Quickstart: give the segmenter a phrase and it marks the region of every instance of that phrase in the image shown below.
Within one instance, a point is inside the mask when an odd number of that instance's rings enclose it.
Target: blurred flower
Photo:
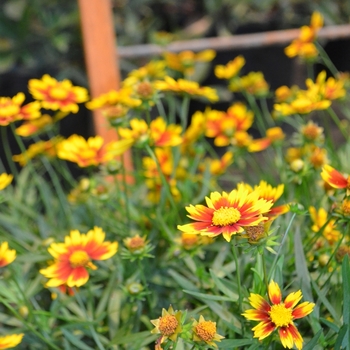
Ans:
[[[316,124],[312,121],[309,121],[307,124],[302,126],[300,130],[301,133],[304,137],[306,141],[316,142],[318,141],[323,142],[324,137],[323,132],[324,129]]]
[[[39,102],[35,101],[23,106],[22,105],[25,99],[25,94],[21,92],[11,98],[9,97],[0,97],[0,126],[6,126],[13,122],[20,120],[32,120],[40,117],[41,113],[39,112],[41,107]]]
[[[346,198],[344,199],[343,200],[341,206],[341,213],[345,216],[350,216],[350,199]]]
[[[45,287],[57,287],[61,285],[66,285],[69,287],[79,287],[85,284],[89,278],[88,268],[96,271],[97,267],[92,262],[92,260],[106,260],[116,254],[118,247],[117,241],[112,243],[108,241],[104,242],[105,234],[100,227],[95,227],[86,234],[82,234],[77,230],[70,231],[70,235],[65,237],[65,243],[52,243],[48,249],[49,253],[53,256],[55,260],[53,264],[39,272],[49,279]]]
[[[319,208],[318,210],[314,207],[310,205],[309,210],[310,214],[313,224],[311,228],[313,232],[319,232],[321,231],[323,236],[331,245],[339,240],[341,236],[341,232],[336,229],[336,221],[333,219],[328,219],[327,211],[323,208]]]
[[[16,131],[17,135],[24,137],[32,136],[34,134],[38,132],[47,126],[52,124],[53,120],[51,116],[47,114],[43,114],[40,118],[32,120],[27,121],[17,128],[16,127]]]
[[[317,169],[322,167],[323,166],[328,163],[327,152],[328,151],[324,148],[316,147],[312,147],[311,152],[309,159],[309,160],[313,167]]]
[[[206,114],[200,111],[196,111],[192,116],[190,125],[188,126],[183,135],[182,150],[182,152],[188,152],[188,147],[195,142],[204,134],[206,127]]]
[[[227,168],[233,163],[233,153],[229,151],[228,151],[219,159],[211,159],[210,162],[210,173],[213,175],[217,176],[221,175],[226,172]]]
[[[350,176],[345,177],[345,176],[329,165],[327,165],[327,164],[323,166],[321,174],[322,179],[334,188],[339,189],[346,189],[346,195],[349,196],[350,194]]]
[[[241,187],[228,193],[211,192],[210,198],[206,197],[207,207],[203,205],[189,206],[185,208],[189,214],[191,214],[187,216],[197,222],[177,226],[179,230],[188,233],[205,235],[212,237],[222,234],[225,239],[230,243],[231,236],[244,231],[244,226],[254,226],[267,219],[263,214],[267,213],[273,204],[272,202],[268,202],[264,199],[259,199],[259,192],[255,191],[250,193],[245,189]]]
[[[40,155],[44,155],[51,158],[56,157],[57,153],[57,148],[58,144],[62,141],[62,136],[57,136],[47,141],[39,141],[30,145],[27,150],[23,153],[18,155],[13,155],[12,159],[16,162],[18,162],[21,166],[25,166],[28,162],[30,160]]]
[[[86,89],[82,87],[72,85],[71,81],[66,79],[60,82],[59,82],[54,78],[46,74],[40,79],[33,79],[29,80],[28,87],[29,91],[36,100],[40,100],[43,108],[51,110],[59,110],[63,112],[68,112],[77,113],[79,109],[78,104],[88,101],[88,93]]]
[[[257,152],[262,151],[269,147],[271,145],[283,140],[285,137],[285,135],[280,127],[273,127],[266,130],[266,137],[252,140],[251,141],[247,146],[249,148],[247,148],[249,152]]]
[[[229,85],[229,89],[234,92],[245,92],[252,95],[259,96],[266,96],[269,91],[269,86],[264,77],[263,72],[250,72],[245,76],[232,80]]]
[[[242,103],[238,102],[231,105],[227,110],[225,114],[225,112],[208,109],[204,112],[206,116],[206,129],[205,136],[212,138],[214,138],[214,144],[220,147],[235,143],[234,139],[236,133],[241,131],[245,131],[250,128],[254,120],[254,115],[252,111],[248,110],[246,106]]]
[[[147,243],[146,238],[146,236],[140,237],[138,234],[132,237],[127,237],[127,238],[123,240],[125,245],[128,250],[132,252],[139,251],[143,249]]]
[[[102,163],[105,163],[113,159],[117,156],[122,154],[132,146],[133,140],[122,140],[114,141],[104,145],[104,139],[100,136],[91,137],[86,140],[81,136],[74,134],[69,137],[69,138],[58,143],[57,148],[57,156],[62,159],[76,163],[80,167],[97,166]]]
[[[170,304],[168,310],[162,309],[162,316],[157,319],[150,321],[155,327],[151,332],[152,334],[156,334],[160,333],[162,336],[162,342],[169,338],[170,340],[175,341],[182,330],[181,320],[182,312],[180,311],[174,311],[172,306]]]
[[[242,315],[249,320],[256,321],[260,321],[260,323],[252,329],[254,332],[254,338],[261,340],[269,336],[274,330],[278,329],[279,336],[282,343],[283,347],[291,349],[295,345],[298,350],[302,349],[303,340],[298,330],[293,321],[306,316],[312,312],[315,305],[314,303],[306,302],[301,303],[299,306],[295,307],[302,298],[302,294],[300,290],[296,292],[290,293],[283,302],[280,287],[272,280],[268,287],[268,294],[271,305],[264,298],[258,294],[251,293],[249,299],[250,304],[254,309],[246,310]]]
[[[166,76],[163,81],[159,80],[155,82],[155,87],[161,91],[171,91],[176,93],[185,94],[189,95],[193,97],[200,97],[205,98],[212,102],[216,102],[219,98],[217,94],[215,89],[208,87],[201,87],[197,82],[181,79],[176,80],[168,76]]]
[[[12,181],[13,179],[13,175],[5,173],[1,173],[3,174],[0,174],[0,190],[2,190],[8,186]]]
[[[225,65],[219,65],[215,66],[215,71],[214,71],[217,78],[229,80],[235,78],[240,72],[240,71],[245,64],[245,60],[243,56],[239,55]]]
[[[209,320],[207,322],[201,314],[198,321],[194,320],[193,325],[192,323],[193,339],[196,342],[204,342],[210,346],[217,348],[217,346],[214,342],[220,342],[222,338],[223,339],[226,338],[216,333],[216,322],[213,322]]]
[[[2,242],[0,245],[0,267],[3,267],[8,265],[14,261],[16,257],[16,251],[12,249],[9,249],[8,242]],[[1,346],[0,348],[1,350]]]
[[[211,62],[215,57],[217,53],[213,50],[206,50],[196,53],[192,51],[186,50],[188,51],[183,51],[179,53],[165,52],[163,55],[167,65],[169,68],[180,72],[186,75],[190,75],[194,73],[196,62]]]
[[[2,336],[0,338],[0,349],[9,349],[14,347],[21,343],[22,339],[24,336],[24,334],[22,333],[20,334],[14,334]]]
[[[350,246],[346,245],[341,245],[336,252],[336,256],[335,254],[336,260],[340,263],[341,263],[346,254],[350,259]]]
[[[289,46],[285,48],[285,54],[289,57],[293,57],[298,56],[302,58],[307,60],[315,58],[318,54],[317,48],[314,44],[317,34],[319,30],[323,25],[323,19],[322,15],[318,12],[313,12],[311,19],[310,26],[302,26],[300,30],[300,34],[298,38],[292,41],[292,42]]]

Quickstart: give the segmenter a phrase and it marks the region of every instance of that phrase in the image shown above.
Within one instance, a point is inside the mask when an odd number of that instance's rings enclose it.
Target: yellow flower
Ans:
[[[166,76],[163,81],[159,80],[155,82],[155,86],[158,90],[163,91],[169,91],[182,94],[187,94],[194,97],[206,98],[212,102],[215,102],[219,100],[218,96],[215,89],[208,87],[201,87],[197,82],[181,79],[176,80],[168,76]]]
[[[224,66],[225,65],[219,65],[215,66],[215,71],[214,71],[217,78],[229,80],[237,76],[242,68],[245,64],[245,60],[243,56],[239,55],[233,60],[229,62]]]
[[[44,115],[43,115],[39,118],[34,120],[30,120],[25,122],[20,126],[16,128],[16,132],[18,136],[26,137],[30,136],[38,132],[44,128],[48,125],[50,125],[54,122],[51,116],[47,114],[46,114]]]
[[[36,100],[42,101],[42,107],[46,109],[55,110],[59,110],[63,112],[68,112],[77,113],[79,109],[78,103],[86,102],[88,99],[88,93],[86,89],[82,87],[72,85],[71,81],[66,79],[60,82],[59,82],[54,78],[46,74],[40,79],[33,79],[29,80],[28,87],[29,91]]]
[[[140,237],[138,234],[132,237],[129,237],[123,240],[126,247],[129,251],[133,252],[142,250],[146,245],[147,244],[146,237],[147,236]]]
[[[4,173],[3,173],[1,174],[0,175],[0,190],[2,190],[8,186],[12,181],[13,179],[13,175]]]
[[[264,77],[263,72],[251,72],[247,75],[231,81],[229,85],[229,89],[234,92],[240,92],[244,91],[250,94],[258,96],[266,96],[269,91],[269,86]]]
[[[24,334],[22,333],[20,334],[14,334],[3,336],[0,337],[0,349],[9,349],[14,347],[21,343],[22,339],[24,336]]]
[[[216,322],[213,322],[209,320],[207,322],[201,314],[198,321],[194,320],[192,327],[193,335],[193,340],[197,342],[204,342],[209,345],[213,347],[217,348],[217,346],[214,342],[220,342],[220,340],[225,338],[217,333],[216,332]]]
[[[0,267],[3,267],[8,265],[14,261],[16,257],[16,251],[11,249],[9,249],[8,242],[2,242],[0,245]]]
[[[124,140],[114,141],[104,145],[104,139],[100,136],[90,137],[87,141],[81,136],[74,134],[67,139],[60,142],[57,146],[57,156],[62,159],[77,163],[79,167],[97,166],[107,162],[122,154],[132,146],[133,140]]]
[[[317,142],[318,141],[323,141],[324,136],[323,133],[324,128],[320,127],[312,121],[309,121],[307,124],[302,126],[300,130],[301,133],[307,141]]]
[[[233,153],[229,151],[228,151],[219,159],[211,159],[210,162],[210,173],[213,175],[218,176],[224,174],[229,166],[233,163]]]
[[[162,334],[163,341],[169,338],[170,340],[175,341],[182,330],[181,320],[182,312],[180,311],[174,311],[172,306],[170,304],[168,310],[162,309],[162,316],[157,319],[150,321],[156,327],[150,332],[153,334]]]
[[[92,262],[92,260],[105,260],[110,258],[115,255],[118,249],[118,242],[114,242],[104,241],[105,237],[104,231],[100,227],[95,227],[86,234],[82,234],[77,230],[72,230],[69,236],[66,236],[64,243],[52,243],[48,249],[49,253],[55,258],[54,263],[48,267],[38,271],[50,280],[46,284],[47,287],[57,287],[63,285],[70,287],[79,287],[83,285],[88,281],[89,277],[88,268],[96,271],[97,267]]]
[[[249,301],[253,309],[246,310],[242,315],[249,320],[256,321],[260,321],[260,323],[252,329],[254,332],[254,338],[262,340],[269,336],[273,331],[277,330],[281,341],[284,348],[292,349],[294,345],[300,350],[302,349],[303,339],[293,321],[304,317],[311,313],[315,305],[314,303],[304,302],[297,306],[298,302],[302,299],[302,294],[300,290],[289,294],[283,302],[280,287],[272,279],[268,287],[268,294],[270,303],[258,294],[252,293],[250,294]]]
[[[16,162],[18,162],[21,166],[25,166],[28,162],[29,160],[34,158],[38,156],[39,155],[44,155],[48,157],[56,157],[57,153],[57,147],[58,143],[62,141],[62,137],[61,136],[57,136],[47,141],[40,141],[36,143],[31,144],[25,152],[21,154],[17,155],[13,155],[12,159]]]

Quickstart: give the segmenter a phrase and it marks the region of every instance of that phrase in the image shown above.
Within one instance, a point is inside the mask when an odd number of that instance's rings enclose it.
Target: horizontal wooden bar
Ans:
[[[148,44],[128,46],[119,46],[117,55],[121,58],[130,58],[154,56],[160,55],[164,52],[180,52],[186,50],[190,50],[196,52],[207,49],[212,49],[217,51],[221,51],[229,49],[242,49],[253,48],[277,45],[287,44],[298,37],[300,33],[300,29],[290,29],[286,30],[270,31],[251,34],[244,34],[221,37],[216,37],[195,39],[184,41],[177,41],[165,46],[161,46],[154,44]],[[321,28],[318,33],[318,38],[331,40],[343,38],[350,38],[350,24],[330,26]]]

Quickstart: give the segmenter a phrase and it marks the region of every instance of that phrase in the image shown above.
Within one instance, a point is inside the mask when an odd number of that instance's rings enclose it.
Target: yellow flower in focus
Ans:
[[[249,192],[243,188],[238,188],[229,193],[223,192],[213,192],[206,199],[207,206],[201,205],[191,205],[185,208],[190,215],[187,216],[196,222],[184,225],[178,225],[177,227],[180,231],[188,233],[205,235],[211,237],[215,237],[222,234],[225,240],[230,242],[231,236],[244,231],[244,226],[253,226],[258,224],[262,221],[267,220],[263,215],[269,211],[273,203],[260,198],[258,191]]]
[[[114,242],[104,241],[105,237],[104,231],[100,227],[95,227],[86,234],[82,234],[77,230],[70,231],[70,235],[65,237],[64,243],[52,243],[48,250],[55,260],[49,267],[38,271],[50,280],[46,283],[46,287],[57,287],[63,285],[70,287],[79,287],[83,285],[88,281],[89,277],[88,268],[96,271],[97,267],[92,262],[92,260],[105,260],[110,258],[117,253],[118,243]]]
[[[3,174],[0,174],[0,190],[2,190],[8,186],[12,181],[13,179],[13,175],[5,173],[1,173]]]
[[[124,140],[114,141],[104,145],[104,139],[100,136],[90,137],[87,141],[81,136],[74,134],[69,137],[69,138],[58,143],[57,148],[57,156],[62,159],[76,163],[80,167],[96,166],[109,161],[122,154],[132,146],[134,140]]]
[[[219,100],[218,96],[215,89],[208,87],[201,87],[197,82],[181,79],[176,80],[168,76],[166,76],[163,81],[159,80],[155,82],[155,86],[157,90],[168,92],[172,92],[189,95],[193,97],[205,98],[212,102],[215,102]]]
[[[40,79],[33,79],[29,80],[28,87],[29,91],[36,100],[40,100],[43,108],[51,110],[59,110],[63,112],[68,112],[77,113],[79,109],[78,104],[88,101],[88,93],[86,89],[82,87],[72,85],[71,81],[66,79],[60,82],[54,78],[46,74]]]
[[[216,333],[216,322],[213,322],[209,320],[206,321],[202,315],[201,314],[198,321],[194,320],[193,325],[192,323],[193,340],[196,342],[203,342],[215,348],[217,348],[217,346],[215,342],[219,342],[223,339],[226,338]]]
[[[18,136],[26,137],[30,136],[38,132],[47,126],[52,124],[53,120],[51,116],[47,114],[43,115],[39,118],[34,120],[30,120],[25,122],[20,126],[16,128],[16,132]]]
[[[62,140],[62,136],[57,136],[47,141],[40,141],[36,143],[31,144],[25,152],[21,154],[17,155],[13,155],[12,159],[16,162],[18,162],[21,166],[25,166],[28,162],[30,160],[40,155],[44,155],[50,158],[57,157],[57,146]]]
[[[0,245],[0,267],[3,267],[8,265],[14,261],[16,257],[16,251],[12,249],[9,249],[8,242],[2,242]],[[0,348],[1,350],[1,346]]]
[[[333,218],[329,220],[326,210],[323,208],[319,208],[318,210],[314,207],[310,205],[309,210],[310,214],[313,224],[311,228],[313,232],[318,232],[322,231],[323,236],[328,242],[328,243],[332,245],[336,242],[338,242],[341,236],[341,232],[336,229],[336,222]]]
[[[174,311],[173,307],[170,304],[168,310],[162,309],[162,316],[157,319],[150,321],[156,327],[150,332],[153,334],[162,334],[163,341],[169,338],[170,340],[175,341],[182,330],[181,320],[182,312],[180,311]]]
[[[225,65],[219,65],[215,66],[215,71],[214,71],[217,78],[229,80],[237,76],[240,72],[240,71],[245,64],[246,62],[243,56],[239,55],[233,60],[229,62]]]
[[[16,347],[19,343],[20,344],[24,336],[24,334],[22,333],[20,334],[14,334],[2,336],[0,338],[0,349],[8,349]]]
[[[292,349],[294,345],[300,350],[302,349],[303,339],[293,321],[304,317],[311,313],[315,305],[314,303],[304,302],[297,306],[298,302],[302,299],[302,294],[300,290],[289,294],[283,301],[280,288],[277,283],[272,280],[268,287],[268,295],[270,303],[258,294],[252,293],[250,294],[249,301],[253,309],[246,310],[242,315],[249,320],[256,321],[260,321],[260,323],[252,329],[254,332],[254,338],[262,340],[271,335],[273,331],[277,330],[282,344],[284,348]]]
[[[269,91],[269,86],[264,77],[263,72],[251,72],[247,74],[247,75],[231,81],[229,85],[229,89],[234,92],[245,92],[252,95],[259,96],[266,96]]]

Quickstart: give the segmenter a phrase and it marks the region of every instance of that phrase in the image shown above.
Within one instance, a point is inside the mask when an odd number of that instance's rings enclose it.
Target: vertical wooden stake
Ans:
[[[90,88],[90,93],[92,98],[96,97],[111,90],[118,90],[120,85],[120,77],[118,59],[116,52],[117,46],[114,30],[112,11],[112,5],[110,0],[78,0],[80,11],[81,24],[85,55],[85,60]],[[99,110],[93,112],[94,127],[96,134],[102,136],[106,142],[118,139],[115,131],[109,127],[108,122]],[[127,152],[124,157],[124,163],[127,170],[132,170],[132,165],[130,152]]]

